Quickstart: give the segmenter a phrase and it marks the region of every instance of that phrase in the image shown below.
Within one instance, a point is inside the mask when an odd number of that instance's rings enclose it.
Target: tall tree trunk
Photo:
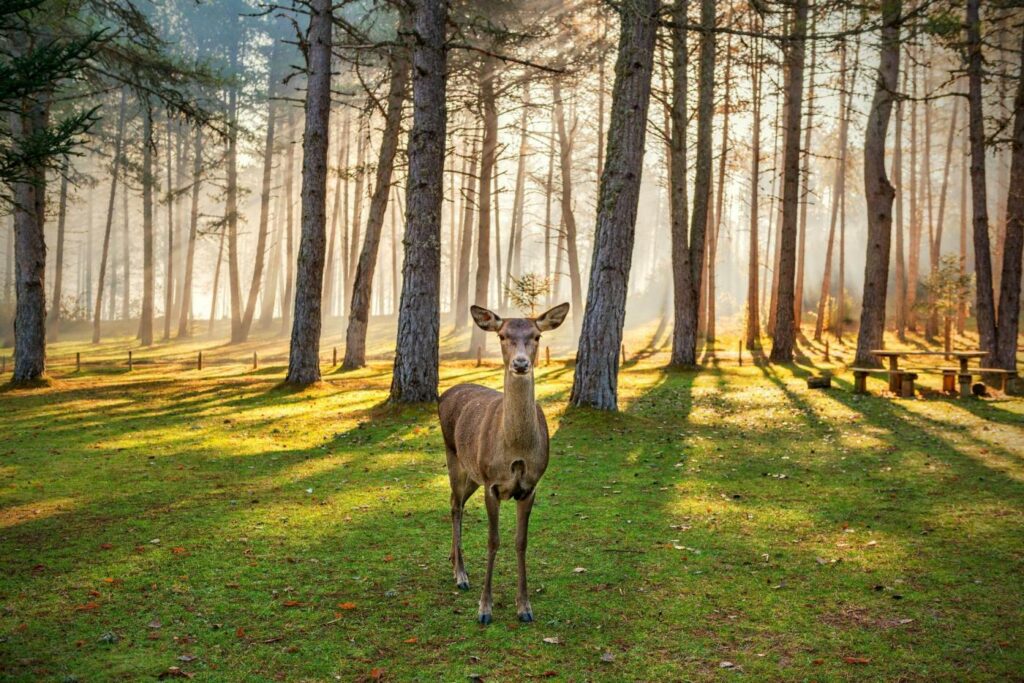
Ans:
[[[505,298],[502,285],[504,281],[502,272],[501,229],[500,216],[501,218],[500,203],[500,189],[498,180],[497,161],[496,157],[495,162],[496,169],[493,175],[493,209],[495,244],[495,261],[496,271],[495,284],[496,296],[500,304],[501,308],[505,308]]]
[[[478,140],[474,137],[470,152],[468,175],[464,176],[462,191],[463,202],[462,206],[461,233],[458,268],[457,292],[454,316],[454,331],[461,331],[468,322],[469,302],[469,282],[471,270],[471,249],[473,242],[473,223],[476,212],[476,203],[473,198],[476,179],[479,149]]]
[[[335,181],[330,230],[326,257],[324,295],[324,301],[328,302],[329,310],[335,295],[335,284],[338,279],[338,270],[335,264],[335,246],[339,217],[343,204],[347,209],[348,199],[347,194],[348,186],[347,179],[343,184],[343,176],[347,177],[350,133],[350,120],[347,111],[341,129],[340,141],[338,141],[337,170]],[[345,233],[345,247],[341,258],[347,263],[347,242],[348,218],[346,209],[345,221],[342,229]],[[341,287],[345,286],[343,281]]]
[[[796,272],[794,299],[794,322],[796,335],[800,336],[802,319],[806,250],[807,214],[811,196],[810,185],[810,165],[815,99],[815,80],[817,57],[817,41],[813,41],[811,48],[811,59],[809,71],[809,81],[807,91],[807,111],[801,175],[803,185],[801,194]],[[815,31],[817,13],[813,13],[811,20],[811,33]]]
[[[27,178],[12,184],[14,203],[15,274],[14,365],[12,383],[31,382],[41,378],[45,371],[46,339],[45,265],[46,251],[44,231],[45,217],[46,174],[44,164],[38,163],[26,171]],[[51,98],[49,92],[31,99],[24,98],[19,109],[9,114],[10,139],[24,143],[45,132],[49,125]],[[27,35],[13,39],[17,53],[26,54],[29,49]]]
[[[992,269],[986,187],[985,146],[982,81],[983,75],[982,43],[980,29],[980,0],[967,0],[966,7],[967,50],[968,60],[967,69],[969,92],[969,131],[970,143],[973,235],[975,262],[976,294],[976,317],[980,347],[994,357],[995,352],[996,328],[992,282]],[[988,359],[983,359],[982,365],[988,365]]]
[[[126,190],[122,194],[122,223],[123,221],[122,244],[123,290],[122,313],[122,319],[126,321],[130,319],[130,306],[131,284],[130,280],[131,262],[130,256],[131,252],[130,225],[128,206],[127,175],[124,177]]]
[[[903,101],[896,101],[896,116],[892,168],[895,209],[895,258],[896,262],[895,275],[895,320],[898,339],[906,342],[906,277],[904,259],[903,231],[904,227],[903,211],[902,149],[903,141],[902,135]]]
[[[892,222],[892,208],[895,192],[886,174],[885,163],[885,144],[893,103],[898,85],[899,65],[901,1],[895,0],[881,4],[882,21],[880,59],[874,94],[866,128],[864,150],[864,181],[868,226],[868,240],[865,270],[863,300],[855,363],[865,367],[877,367],[880,361],[870,352],[882,346],[883,340]]]
[[[363,246],[356,269],[346,336],[346,345],[343,368],[354,369],[365,365],[367,325],[370,313],[371,285],[375,270],[385,212],[391,187],[391,177],[401,129],[401,119],[407,84],[409,67],[407,51],[404,47],[393,47],[389,54],[390,81],[385,121],[378,158],[374,190],[372,195]]]
[[[357,132],[358,139],[356,165],[353,193],[353,207],[350,239],[347,244],[348,248],[345,275],[345,288],[342,292],[343,301],[347,299],[352,289],[352,285],[356,267],[357,247],[360,241],[360,230],[362,226],[362,207],[366,174],[366,159],[370,136],[370,125],[371,113],[366,113]],[[365,125],[365,132],[361,129]]]
[[[288,128],[290,132],[289,150],[286,161],[284,182],[285,186],[286,240],[286,250],[285,287],[282,297],[282,321],[281,334],[289,333],[292,326],[292,313],[294,305],[295,263],[294,230],[294,180],[295,150],[298,144],[294,135],[296,128],[293,110],[289,108],[289,123]]]
[[[271,326],[277,304],[279,289],[278,285],[281,279],[281,272],[283,245],[283,226],[282,209],[283,201],[279,191],[275,196],[273,214],[274,234],[268,271],[261,300],[261,307],[259,329],[266,329]]]
[[[577,229],[573,207],[572,167],[573,163],[573,137],[566,125],[560,78],[556,77],[552,79],[552,93],[559,141],[561,189],[560,206],[564,241],[568,260],[571,297],[571,311],[574,333],[579,334],[582,322],[582,287],[577,244]]]
[[[193,160],[192,181],[189,220],[189,232],[183,277],[182,300],[179,315],[177,337],[182,338],[191,337],[192,294],[195,251],[198,232],[199,200],[202,178],[203,146],[202,127],[196,126],[193,133]]]
[[[716,287],[716,263],[724,209],[725,170],[728,156],[731,76],[732,64],[731,33],[726,40],[726,62],[723,79],[725,83],[722,110],[722,134],[716,194],[714,217],[710,238],[708,242],[708,259],[706,273],[706,292],[704,296],[707,305],[705,329],[705,344],[713,345],[716,335],[716,303],[715,299]]]
[[[814,341],[821,341],[824,330],[824,322],[828,314],[831,296],[832,266],[837,222],[841,207],[845,201],[845,191],[848,150],[848,135],[852,104],[852,95],[856,80],[859,60],[859,41],[856,47],[851,73],[847,77],[847,49],[845,41],[841,46],[840,61],[840,77],[843,90],[840,95],[840,115],[838,147],[830,210],[830,225],[827,242],[825,261],[814,336]]]
[[[1010,153],[1010,172],[1005,217],[1001,283],[994,357],[988,362],[989,366],[1015,371],[1018,340],[1022,273],[1022,252],[1024,248],[1024,33],[1022,33],[1019,60],[1019,71],[1014,106],[1013,132]]]
[[[47,332],[51,342],[58,339],[61,317],[61,305],[63,281],[67,203],[68,174],[71,170],[66,159],[62,165],[60,190],[58,204],[58,223],[53,294],[47,322]],[[9,251],[13,256],[13,248]]]
[[[247,341],[255,313],[258,296],[263,285],[263,274],[267,247],[273,155],[276,127],[276,118],[275,103],[277,76],[277,54],[271,56],[271,65],[268,70],[268,116],[264,151],[262,181],[260,199],[260,212],[253,271],[246,306],[237,330],[233,330],[232,344]],[[274,51],[278,52],[282,43],[277,40]]]
[[[920,165],[918,161],[918,147],[920,143],[918,132],[918,104],[917,99],[918,71],[911,63],[909,50],[904,64],[911,84],[911,94],[912,98],[910,118],[911,128],[910,158],[909,209],[910,217],[908,235],[907,273],[906,296],[904,308],[906,315],[906,327],[913,332],[917,332],[917,296],[923,215],[921,197],[919,192],[920,180]]]
[[[413,5],[413,29],[417,39],[412,49],[413,125],[409,140],[405,243],[406,247],[395,359],[390,394],[390,401],[405,402],[434,401],[437,397],[439,328],[440,232],[443,190],[438,180],[443,175],[446,137],[446,67],[445,34],[447,3],[443,0],[417,0]]]
[[[143,161],[142,176],[143,204],[143,293],[140,319],[139,338],[143,346],[150,346],[153,342],[154,312],[154,231],[153,198],[155,180],[153,162],[153,150],[155,146],[153,135],[153,115],[151,103],[147,99],[143,103]]]
[[[111,236],[117,185],[121,165],[126,109],[126,90],[122,87],[120,102],[117,134],[114,155],[111,172],[111,180],[100,267],[93,321],[92,343],[96,344],[100,341],[101,323],[101,316],[106,273]]]
[[[483,112],[484,133],[483,137],[479,185],[479,207],[476,272],[474,298],[475,305],[487,308],[494,306],[489,300],[491,231],[492,189],[497,143],[497,133],[498,119],[495,100],[494,85],[496,66],[496,59],[487,55],[481,64],[479,73],[480,105]],[[485,346],[486,333],[477,326],[472,325],[469,353],[480,347]]]
[[[763,39],[755,38],[752,49],[753,54],[750,64],[752,123],[750,195],[750,217],[747,296],[747,309],[745,313],[745,346],[748,350],[753,351],[760,348],[759,282],[759,191],[761,140],[761,105],[763,57]],[[754,21],[751,17],[751,29],[754,30]],[[757,24],[763,28],[763,19]]]
[[[528,85],[526,87],[523,100],[520,124],[520,137],[517,169],[513,200],[512,217],[510,226],[509,245],[506,262],[506,288],[511,285],[513,274],[522,275],[521,265],[522,259],[522,235],[524,224],[526,161],[529,155],[528,122],[527,118],[530,105]]]
[[[783,175],[782,217],[779,229],[779,260],[776,322],[770,359],[774,363],[792,363],[795,343],[795,320],[794,316],[797,227],[799,200],[801,99],[803,94],[803,75],[807,25],[808,0],[796,0],[791,34],[785,57],[788,82],[786,93],[786,133],[783,157]]]
[[[643,162],[643,156],[657,26],[658,0],[639,0],[622,8],[621,30],[609,128],[607,159],[600,186],[594,253],[590,272],[589,293],[579,343],[574,381],[570,397],[570,404],[609,410],[617,410],[617,375]]]
[[[959,209],[960,231],[959,238],[960,270],[962,276],[968,272],[968,186],[970,158],[969,136],[962,136],[964,147],[960,161],[961,180]],[[969,305],[965,297],[959,306],[957,320],[957,333],[963,335],[965,331]]]
[[[231,341],[239,338],[242,312],[238,241],[237,174],[238,102],[238,86],[233,84],[228,88],[227,133],[225,208],[225,217],[227,233],[228,263],[228,274],[231,314]],[[238,43],[236,39],[231,42],[230,57],[230,73],[238,73]]]
[[[552,219],[552,207],[554,191],[555,128],[554,121],[554,107],[552,107],[552,120],[551,133],[548,139],[548,147],[547,170],[545,185],[544,257],[544,275],[549,284],[547,299],[548,306],[552,303],[554,293],[554,285],[552,269],[552,238],[554,230]]]
[[[290,343],[289,364],[286,382],[298,385],[309,385],[320,380],[319,352],[322,321],[322,293],[326,235],[326,190],[331,96],[332,0],[310,0],[310,21],[307,36],[307,87],[303,144],[301,237],[296,272],[296,286],[294,318]]]
[[[164,326],[162,339],[166,341],[170,338],[171,321],[174,293],[174,262],[175,248],[174,235],[175,231],[174,218],[173,156],[172,137],[172,123],[169,116],[166,122],[166,143],[167,191],[166,195],[167,209],[167,238],[166,242],[167,250],[166,255],[164,289]]]
[[[944,216],[948,191],[949,177],[950,168],[952,164],[952,154],[959,108],[959,103],[954,103],[947,140],[945,160],[937,213],[934,222],[934,231],[929,243],[929,252],[931,273],[934,274],[938,270],[941,256],[941,250],[944,228]],[[929,321],[929,328],[933,334],[938,334],[939,322],[939,316],[938,307],[933,306]]]
[[[210,337],[213,335],[215,325],[221,270],[225,244],[226,230],[222,229],[219,244],[213,279],[210,310],[210,315],[207,333]]]

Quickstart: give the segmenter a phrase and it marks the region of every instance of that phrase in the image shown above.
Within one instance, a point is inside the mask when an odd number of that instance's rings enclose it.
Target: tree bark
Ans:
[[[295,263],[294,228],[294,177],[295,151],[298,143],[295,139],[296,124],[294,118],[293,110],[289,109],[289,123],[288,128],[290,132],[289,150],[286,161],[284,182],[285,186],[286,240],[286,250],[285,287],[281,301],[282,317],[281,335],[286,333],[292,328],[292,314],[294,303]]]
[[[783,158],[783,179],[782,210],[778,241],[779,249],[777,310],[770,361],[774,363],[792,363],[795,343],[795,320],[794,316],[797,222],[799,206],[800,142],[801,103],[803,92],[803,75],[807,25],[808,0],[796,0],[790,42],[787,48],[785,60],[788,77],[785,102],[786,112],[785,120],[786,130]]]
[[[807,91],[807,111],[801,175],[803,185],[801,195],[795,288],[794,295],[794,333],[800,336],[802,319],[806,250],[807,214],[811,196],[810,185],[810,165],[815,99],[814,93],[817,58],[817,41],[813,41],[811,49],[811,59],[809,71],[809,81]],[[811,21],[811,33],[815,31],[817,13],[813,13]]]
[[[469,302],[469,283],[471,268],[471,250],[473,242],[473,223],[476,212],[476,204],[473,198],[477,172],[477,162],[479,151],[479,145],[475,137],[470,149],[469,170],[463,181],[462,194],[463,200],[461,226],[461,233],[458,268],[457,291],[456,302],[454,314],[454,331],[461,331],[468,322]]]
[[[324,294],[324,300],[330,308],[335,295],[335,283],[339,280],[335,260],[335,246],[339,217],[342,205],[346,206],[346,212],[344,224],[342,228],[345,234],[342,258],[347,265],[347,242],[348,220],[347,210],[348,198],[348,184],[347,180],[350,130],[350,119],[347,112],[341,128],[341,134],[338,142],[337,169],[335,180],[330,233],[326,256]],[[343,184],[343,176],[347,177]],[[343,281],[341,287],[345,286]],[[347,271],[347,266],[343,270]]]
[[[375,184],[370,206],[363,246],[356,269],[346,336],[346,345],[343,369],[353,369],[365,366],[367,328],[370,311],[372,279],[375,271],[385,212],[391,187],[391,177],[401,129],[401,119],[407,84],[409,67],[406,48],[397,46],[392,48],[389,56],[390,80],[385,119],[377,165]]]
[[[560,79],[556,76],[552,81],[552,90],[559,142],[561,190],[560,205],[565,248],[568,261],[571,297],[571,311],[574,333],[579,334],[582,321],[582,287],[577,244],[577,229],[573,207],[572,167],[573,163],[573,136],[567,129],[564,111]]]
[[[62,165],[60,190],[58,204],[58,217],[56,254],[54,272],[54,286],[47,323],[47,332],[51,342],[58,340],[61,317],[61,300],[62,296],[67,205],[69,163],[65,160]],[[13,249],[10,250],[13,256]]]
[[[745,316],[745,346],[749,351],[760,349],[759,280],[759,187],[761,144],[761,117],[762,69],[764,68],[762,39],[758,38],[753,41],[752,50],[753,54],[750,64],[752,123],[750,195],[750,216],[747,297],[747,308]],[[759,27],[763,27],[763,21],[758,21]],[[751,23],[752,30],[754,22],[752,18]]]
[[[165,274],[164,285],[163,338],[164,342],[170,338],[171,321],[174,295],[174,254],[175,250],[174,233],[174,203],[173,170],[172,125],[171,120],[168,116],[166,123],[166,141],[165,148],[166,152],[167,188],[166,196],[167,208],[167,228]]]
[[[143,204],[143,293],[140,319],[139,338],[143,346],[150,346],[153,342],[154,310],[154,233],[153,194],[155,182],[153,164],[153,119],[152,104],[147,100],[143,101],[143,161],[142,176]]]
[[[92,343],[99,343],[101,328],[101,316],[106,273],[111,236],[117,185],[121,165],[126,109],[126,90],[122,87],[120,102],[118,124],[118,129],[111,172],[111,182],[108,202],[103,244],[94,312],[93,322]]]
[[[483,115],[484,133],[483,137],[479,183],[479,208],[477,250],[477,264],[474,294],[474,305],[489,308],[496,305],[488,301],[491,272],[490,253],[491,234],[492,186],[497,144],[497,133],[498,119],[495,100],[494,85],[496,66],[496,59],[487,55],[481,64],[479,76],[480,95],[479,99]],[[472,325],[469,353],[473,353],[478,348],[486,346],[486,333],[477,326]]]
[[[882,4],[882,21],[880,59],[874,94],[866,128],[864,150],[864,180],[868,227],[868,240],[865,270],[863,300],[855,363],[863,367],[877,367],[880,361],[870,352],[882,346],[883,340],[892,222],[892,208],[895,192],[886,174],[885,163],[885,142],[898,82],[899,66],[901,0],[893,0]]]
[[[12,382],[16,384],[39,380],[45,372],[46,334],[45,268],[46,250],[44,231],[45,217],[46,173],[44,164],[38,163],[28,170],[25,179],[12,184],[14,203],[14,259],[15,271],[14,366]],[[51,96],[48,92],[32,98],[24,98],[18,111],[11,112],[9,119],[9,130],[12,140],[25,142],[44,132],[49,125]],[[14,39],[16,51],[28,52],[27,37]]]
[[[437,397],[438,371],[440,260],[440,237],[443,188],[438,180],[443,175],[446,137],[446,63],[445,34],[447,7],[445,0],[416,0],[413,4],[413,28],[416,38],[412,51],[413,125],[409,139],[405,247],[405,255],[395,360],[389,399],[395,402],[435,401]]]
[[[192,294],[195,251],[198,233],[199,199],[202,178],[203,146],[202,127],[196,126],[193,133],[193,158],[192,181],[189,220],[189,232],[183,277],[182,300],[179,315],[177,337],[182,338],[190,338],[191,332]]]
[[[126,321],[130,319],[130,306],[131,284],[130,280],[131,262],[130,256],[131,252],[130,225],[128,207],[127,174],[124,179],[126,189],[122,194],[122,220],[123,224],[122,257],[123,277],[123,286],[122,319]]]
[[[1022,33],[1019,60],[1019,72],[1014,103],[1014,118],[1010,154],[1010,167],[1003,242],[1002,270],[994,357],[986,365],[1016,372],[1016,362],[1019,326],[1022,271],[1022,253],[1024,249],[1024,33]]]
[[[918,189],[920,177],[918,158],[918,146],[920,142],[918,134],[917,71],[911,64],[909,50],[905,63],[911,86],[912,97],[910,119],[911,140],[910,149],[909,217],[906,297],[904,307],[906,318],[906,328],[913,332],[917,332],[917,293],[923,217],[921,197]]]
[[[237,330],[233,330],[232,343],[241,343],[248,339],[256,309],[257,299],[263,283],[263,275],[267,246],[273,154],[276,126],[275,98],[276,94],[277,70],[275,66],[277,62],[276,54],[271,56],[271,64],[268,71],[268,115],[264,149],[259,221],[253,269],[246,306]],[[274,53],[282,43],[276,41]]]
[[[320,380],[319,352],[322,321],[322,295],[326,234],[326,191],[331,95],[332,10],[331,0],[311,0],[308,7],[311,13],[307,39],[307,88],[303,145],[301,235],[296,273],[294,320],[290,342],[289,365],[286,382],[305,386]]]
[[[221,269],[223,258],[225,243],[226,231],[222,229],[218,249],[212,286],[210,314],[207,334],[212,337],[215,325],[216,319],[217,304],[219,289]]]
[[[699,78],[698,87],[696,162],[692,214],[688,236],[686,228],[685,162],[685,116],[686,80],[682,73],[686,70],[685,36],[673,30],[673,73],[671,163],[673,259],[675,317],[670,364],[676,366],[692,366],[696,364],[696,351],[699,322],[699,310],[709,214],[712,165],[712,129],[714,86],[715,36],[712,31],[715,21],[715,3],[711,0],[702,0]],[[684,24],[687,2],[681,0],[675,5],[674,14]]]
[[[241,292],[238,243],[237,172],[238,104],[238,86],[233,84],[228,88],[227,129],[227,150],[225,160],[226,169],[225,210],[225,218],[227,233],[228,263],[228,276],[231,312],[231,339],[233,343],[239,338],[241,323]],[[230,73],[238,73],[238,38],[231,41],[230,56]]]
[[[723,78],[724,86],[722,113],[722,134],[718,173],[714,216],[711,233],[708,240],[706,278],[706,292],[704,296],[706,302],[705,329],[705,344],[713,346],[716,336],[716,271],[718,247],[724,207],[725,170],[728,156],[729,138],[730,98],[732,61],[731,34],[726,39],[726,61]]]
[[[895,209],[895,258],[896,262],[895,275],[895,320],[898,338],[901,342],[906,340],[906,277],[904,259],[903,231],[904,227],[903,212],[902,151],[903,138],[902,134],[903,102],[899,100],[896,104],[896,117],[892,167]]]
[[[522,235],[524,224],[526,161],[529,155],[528,122],[528,113],[530,106],[528,85],[523,98],[520,125],[520,137],[516,178],[513,198],[512,217],[510,226],[509,245],[506,262],[506,276],[505,280],[506,288],[511,285],[513,274],[521,275],[522,249]]]
[[[579,343],[574,381],[570,397],[570,404],[608,410],[617,410],[617,375],[643,162],[643,156],[657,26],[658,0],[639,0],[622,8],[621,31],[613,90],[606,162],[600,188],[594,252],[590,273],[589,292]],[[713,0],[704,0],[706,4],[713,5]]]

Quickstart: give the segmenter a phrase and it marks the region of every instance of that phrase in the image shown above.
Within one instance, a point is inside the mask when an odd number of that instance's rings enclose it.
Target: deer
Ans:
[[[569,303],[563,303],[535,318],[502,318],[486,308],[472,305],[471,312],[475,324],[485,331],[498,333],[504,368],[504,393],[473,383],[462,383],[448,389],[439,398],[438,413],[445,446],[451,491],[452,548],[450,557],[456,585],[461,591],[470,589],[462,549],[462,518],[466,502],[478,488],[482,488],[488,521],[487,566],[477,615],[479,623],[486,625],[492,622],[492,576],[499,543],[499,508],[502,501],[515,499],[517,521],[515,539],[518,575],[516,605],[519,621],[530,622],[534,619],[527,588],[526,559],[528,525],[538,483],[547,468],[549,456],[549,434],[545,415],[535,399],[534,372],[542,333],[560,327],[569,310]]]

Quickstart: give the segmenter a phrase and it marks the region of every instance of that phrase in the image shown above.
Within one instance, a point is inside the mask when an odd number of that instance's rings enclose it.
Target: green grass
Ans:
[[[775,369],[714,360],[701,372],[666,372],[661,345],[651,343],[650,356],[627,364],[620,378],[621,414],[565,409],[573,369],[562,360],[538,370],[538,388],[552,431],[552,463],[540,486],[531,526],[529,573],[536,623],[518,624],[514,604],[513,507],[504,505],[492,626],[475,624],[487,525],[480,496],[470,499],[464,526],[470,593],[455,590],[449,563],[448,489],[440,431],[432,408],[382,406],[390,380],[386,361],[354,373],[330,372],[322,386],[300,393],[280,388],[281,360],[252,371],[244,365],[253,348],[240,349],[238,363],[197,370],[164,363],[139,364],[135,370],[57,366],[50,387],[0,392],[0,680],[150,680],[174,665],[205,681],[462,680],[475,673],[489,680],[864,680],[1011,679],[1024,672],[1024,408],[1022,400],[892,399],[880,397],[881,380],[869,380],[874,396],[853,396],[849,374],[840,374],[832,391],[808,391],[802,380],[811,363]],[[442,388],[464,380],[500,386],[498,367],[449,360],[442,367]],[[170,346],[148,356],[189,358],[197,347]],[[58,349],[64,357],[91,347],[69,343]],[[115,343],[102,352],[113,359],[124,349]]]

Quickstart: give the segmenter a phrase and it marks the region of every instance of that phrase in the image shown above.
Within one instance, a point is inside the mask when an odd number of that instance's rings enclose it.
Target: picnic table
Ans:
[[[959,362],[959,371],[956,375],[960,385],[960,394],[964,397],[970,397],[972,379],[969,364],[972,359],[979,359],[987,355],[987,352],[979,350],[936,351],[928,350],[893,350],[877,349],[870,353],[883,360],[888,360],[889,372],[889,390],[898,395],[913,396],[913,382],[917,374],[899,370],[899,358],[903,357],[937,355],[955,357]],[[943,370],[944,380],[948,377],[952,384],[954,370]]]

